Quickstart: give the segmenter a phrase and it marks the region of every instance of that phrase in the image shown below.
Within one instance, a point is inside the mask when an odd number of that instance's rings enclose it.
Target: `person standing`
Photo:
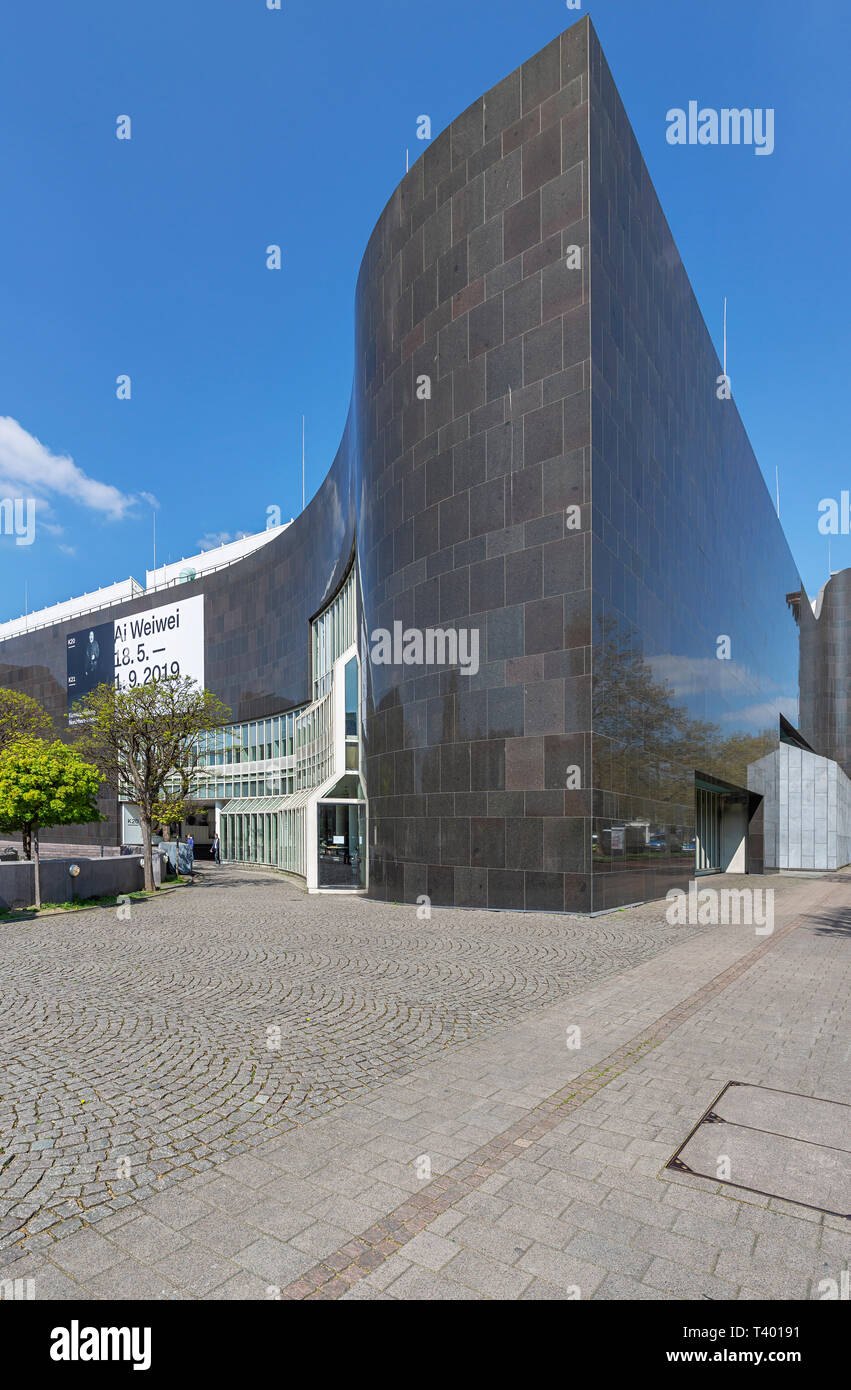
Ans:
[[[186,843],[189,854],[190,868],[190,872],[194,872],[194,838],[192,834],[188,834]]]
[[[89,631],[88,638],[88,643],[85,650],[85,668],[87,676],[92,677],[96,673],[100,657],[100,648],[95,636],[94,631]]]
[[[215,863],[219,864],[221,863],[220,850],[220,838],[218,832],[215,831],[212,842],[212,856]]]

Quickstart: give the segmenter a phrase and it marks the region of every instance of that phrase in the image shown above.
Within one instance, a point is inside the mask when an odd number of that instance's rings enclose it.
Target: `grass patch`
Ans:
[[[0,909],[0,923],[27,921],[42,915],[52,915],[62,912],[72,912],[96,908],[118,907],[120,902],[140,903],[158,896],[173,889],[184,886],[191,881],[189,876],[181,876],[176,880],[163,884],[160,889],[151,891],[139,890],[126,894],[74,899],[62,902],[43,902],[39,911],[32,906],[17,910]]]

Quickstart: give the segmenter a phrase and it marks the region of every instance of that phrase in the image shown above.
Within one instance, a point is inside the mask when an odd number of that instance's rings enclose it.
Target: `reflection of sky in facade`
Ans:
[[[779,715],[798,725],[798,631],[785,597],[801,588],[799,576],[734,401],[719,401],[715,388],[721,366],[601,52],[594,50],[591,63],[590,162],[592,381],[592,567],[595,693],[593,814],[601,822],[641,815],[686,824],[694,812],[694,771],[746,787],[747,765],[779,742]],[[658,884],[647,870],[632,870],[632,898],[646,897]]]
[[[755,733],[768,729],[776,731],[781,712],[793,725],[798,726],[798,694],[771,688],[771,682],[758,675],[744,663],[712,657],[693,657],[668,654],[644,657],[654,680],[669,687],[674,702],[684,708],[692,718],[710,717],[727,727]]]

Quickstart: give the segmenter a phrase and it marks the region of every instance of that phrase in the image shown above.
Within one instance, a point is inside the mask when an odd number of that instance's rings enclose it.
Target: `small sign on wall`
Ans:
[[[138,808],[134,805],[127,803],[122,803],[122,843],[128,845],[141,845],[143,840]]]

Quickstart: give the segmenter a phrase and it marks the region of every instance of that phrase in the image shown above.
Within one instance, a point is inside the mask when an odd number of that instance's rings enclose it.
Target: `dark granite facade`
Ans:
[[[455,626],[479,631],[482,662],[477,675],[373,666],[366,769],[371,821],[371,883],[374,894],[409,902],[426,893],[437,903],[557,911],[591,907],[586,792],[567,789],[566,768],[577,765],[587,786],[590,753],[589,386],[587,23],[573,27],[469,108],[431,144],[395,194],[370,243],[358,290],[359,347],[365,422],[360,550],[368,628]],[[431,379],[432,400],[418,401],[415,386],[424,375]],[[582,508],[579,529],[568,529],[566,508]],[[582,267],[567,267],[569,247],[582,248]]]
[[[800,731],[815,751],[837,761],[845,773],[851,778],[851,568],[831,575],[816,600],[814,612],[803,593],[800,597]]]
[[[207,684],[243,719],[280,711],[310,699],[308,621],[339,587],[355,545],[360,567],[363,653],[377,628],[466,628],[479,634],[480,666],[475,675],[434,667],[369,665],[365,736],[371,894],[386,899],[497,908],[586,911],[657,895],[689,878],[695,770],[745,786],[745,764],[766,751],[762,731],[778,725],[774,706],[796,720],[797,639],[785,595],[801,586],[734,404],[715,399],[719,365],[590,23],[584,18],[472,105],[429,145],[390,199],[367,246],[356,292],[356,372],[348,424],[336,461],[315,499],[284,535],[226,571],[185,587],[206,596]],[[65,634],[77,620],[0,645],[0,681],[29,689],[58,713],[64,705]],[[660,843],[619,850],[609,830],[644,818]],[[732,660],[715,660],[716,638],[730,635]]]
[[[797,725],[798,633],[786,596],[802,584],[734,402],[717,398],[717,383],[722,370],[599,44],[592,35],[590,52],[591,244],[594,731],[594,908],[652,898],[685,883],[691,871],[694,822],[694,774],[746,788],[746,765],[777,746],[780,713]],[[658,845],[639,853],[601,853],[604,829],[638,819],[649,819]],[[752,819],[750,868],[760,868],[761,855]]]
[[[110,621],[203,592],[205,599],[205,683],[232,710],[235,721],[254,719],[308,703],[311,697],[309,620],[333,597],[346,574],[354,545],[353,483],[348,428],[338,458],[318,493],[299,520],[273,542],[229,567],[187,583],[153,592],[93,615],[92,621]],[[44,705],[61,733],[66,721],[66,637],[86,626],[87,618],[79,617],[0,642],[0,686],[23,690]],[[56,828],[47,837],[54,843],[120,844],[118,806],[115,796],[104,795],[99,804],[106,821],[98,825]]]

